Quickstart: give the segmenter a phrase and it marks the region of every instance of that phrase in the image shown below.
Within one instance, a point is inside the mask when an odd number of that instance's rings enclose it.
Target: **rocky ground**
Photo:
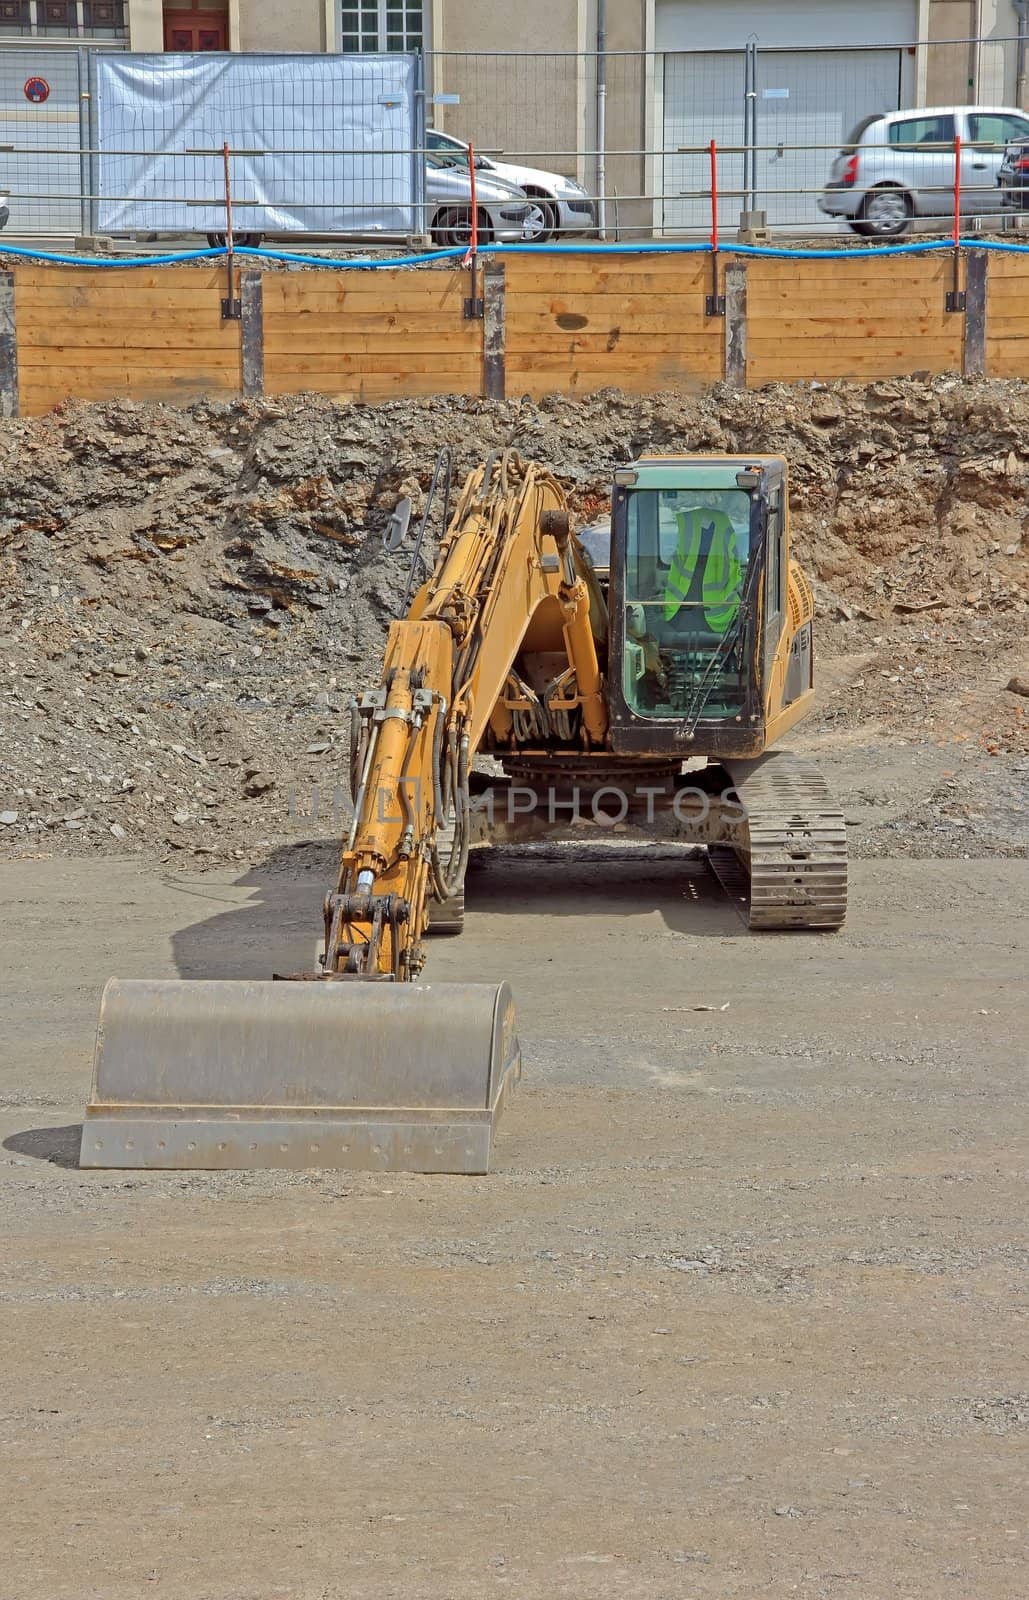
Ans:
[[[1027,676],[1025,640],[1029,600],[1029,391],[1019,383],[944,379],[752,392],[487,402],[463,397],[343,407],[315,395],[174,409],[126,403],[65,407],[46,417],[3,423],[0,462],[4,491],[0,533],[0,848],[9,854],[155,852],[178,859],[249,861],[310,828],[313,808],[333,825],[342,801],[348,696],[376,676],[385,629],[400,605],[412,547],[385,555],[380,537],[398,497],[409,494],[420,511],[438,448],[449,445],[459,474],[502,445],[552,465],[584,521],[604,510],[611,466],[641,450],[782,450],[791,463],[795,547],[816,585],[822,706],[797,739],[805,748],[834,752],[857,854],[1024,854],[1028,846],[1023,803],[1029,755],[1025,696],[1005,686]]]

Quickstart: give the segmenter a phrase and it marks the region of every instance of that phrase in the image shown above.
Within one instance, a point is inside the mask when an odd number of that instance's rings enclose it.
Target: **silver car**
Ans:
[[[597,208],[587,190],[576,181],[559,174],[532,167],[504,162],[477,154],[475,160],[476,172],[517,184],[531,199],[535,209],[527,239],[535,243],[544,243],[556,236],[594,233],[597,226]],[[434,154],[450,158],[455,165],[467,168],[468,146],[463,140],[430,128],[426,134],[427,149]]]
[[[915,217],[954,217],[955,137],[961,136],[961,215],[999,211],[998,174],[1008,142],[1029,136],[1029,116],[1015,108],[954,106],[873,114],[858,124],[837,157],[818,205],[824,213],[846,220],[855,233],[882,239],[903,235]]]
[[[471,240],[471,174],[455,166],[451,158],[431,152],[426,159],[426,190],[428,231],[438,245],[465,247]],[[478,238],[480,243],[498,242],[503,243],[520,242],[530,237],[532,228],[538,225],[538,210],[520,187],[492,174],[476,171],[476,209],[478,213]]]

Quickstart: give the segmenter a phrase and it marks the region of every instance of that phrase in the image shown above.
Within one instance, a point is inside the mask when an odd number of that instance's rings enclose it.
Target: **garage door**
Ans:
[[[661,224],[667,234],[709,227],[708,164],[706,156],[679,154],[683,147],[705,146],[713,137],[721,147],[743,144],[744,42],[758,37],[756,203],[773,224],[808,229],[818,223],[817,197],[835,152],[852,127],[866,114],[910,103],[914,88],[914,5],[905,0],[868,0],[858,9],[818,0],[786,0],[780,10],[748,0],[724,0],[716,7],[690,0],[658,0],[656,42],[665,55],[658,77],[663,151]],[[718,163],[723,222],[730,227],[743,207],[743,156],[725,149]]]

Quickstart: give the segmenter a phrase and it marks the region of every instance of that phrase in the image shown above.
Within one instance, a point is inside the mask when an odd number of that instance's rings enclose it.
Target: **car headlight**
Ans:
[[[564,194],[584,195],[589,192],[576,181],[567,178],[563,178],[553,186],[557,195]]]

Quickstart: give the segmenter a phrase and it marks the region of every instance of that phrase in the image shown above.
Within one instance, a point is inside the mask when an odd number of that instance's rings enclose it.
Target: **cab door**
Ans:
[[[763,629],[762,652],[762,672],[765,706],[774,708],[782,703],[784,664],[778,648],[783,629],[786,598],[787,576],[784,525],[783,485],[781,481],[770,488],[768,496],[764,578],[762,608]]]

